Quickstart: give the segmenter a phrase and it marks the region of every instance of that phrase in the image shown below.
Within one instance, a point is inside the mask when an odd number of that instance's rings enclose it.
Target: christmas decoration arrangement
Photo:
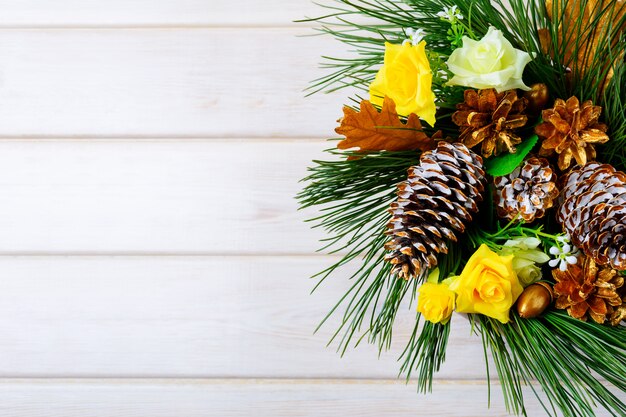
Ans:
[[[315,161],[299,198],[302,207],[318,206],[319,213],[312,221],[329,232],[323,250],[340,256],[339,261],[318,274],[319,285],[347,263],[353,264],[349,288],[329,314],[341,317],[334,339],[342,353],[364,340],[377,345],[381,351],[390,347],[396,318],[415,323],[400,360],[400,371],[423,392],[432,390],[433,378],[444,362],[450,334],[456,330],[450,317],[456,313],[470,322],[471,331],[482,341],[488,380],[497,374],[507,408],[511,414],[527,415],[524,396],[534,391],[548,416],[593,417],[597,412],[626,417],[626,49],[626,0],[330,0],[320,18],[306,19],[348,46],[345,56],[324,58],[328,73],[311,84],[311,92],[349,90],[352,100],[344,107],[327,160]]]

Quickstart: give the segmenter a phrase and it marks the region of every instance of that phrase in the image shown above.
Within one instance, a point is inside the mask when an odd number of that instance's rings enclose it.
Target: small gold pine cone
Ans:
[[[622,320],[626,319],[626,306],[624,302],[624,277],[620,276],[617,271],[609,267],[599,267],[592,258],[581,255],[578,260],[578,264],[568,265],[566,270],[554,269],[553,276],[556,282],[554,292],[557,297],[555,307],[559,309],[566,309],[570,316],[582,320],[587,320],[588,317],[600,324],[607,322],[613,326],[617,326]]]
[[[497,93],[495,89],[485,89],[476,91],[471,89],[464,92],[464,102],[457,105],[457,110],[452,116],[452,121],[459,126],[461,131],[459,140],[469,148],[482,144],[481,155],[486,158],[505,152],[514,153],[516,150],[515,145],[521,143],[521,138],[513,131],[526,125],[528,118],[524,113],[527,103],[525,98],[517,96],[516,89]]]
[[[581,106],[577,97],[571,97],[566,101],[559,99],[555,100],[554,108],[542,111],[542,117],[544,122],[536,126],[535,131],[539,137],[543,140],[540,152],[540,156],[553,156],[558,153],[558,166],[560,170],[565,171],[572,165],[572,158],[578,165],[583,166],[589,161],[595,160],[596,154],[594,144],[606,143],[609,139],[606,133],[608,127],[604,124],[597,122],[603,109],[599,106],[594,106],[591,101],[585,101]]]
[[[552,207],[559,193],[556,183],[556,175],[547,160],[543,158],[531,157],[525,161],[509,175],[494,178],[495,189],[495,199],[498,215],[502,218],[513,220],[518,216],[526,222],[531,222],[544,216],[547,209]]]

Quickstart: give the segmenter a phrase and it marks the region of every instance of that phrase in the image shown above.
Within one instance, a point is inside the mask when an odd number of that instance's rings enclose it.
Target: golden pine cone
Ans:
[[[567,174],[563,179],[563,185],[559,199],[558,221],[571,238],[572,242],[599,265],[609,265],[613,268],[621,271],[626,269],[626,173],[617,171],[610,165],[592,162],[582,167],[578,167]]]
[[[542,117],[544,122],[535,127],[535,131],[542,141],[540,156],[552,156],[558,153],[558,167],[563,171],[567,170],[574,159],[578,165],[583,166],[589,161],[595,160],[596,152],[593,144],[600,143],[605,143],[610,139],[606,133],[608,127],[604,124],[597,122],[603,109],[599,106],[594,106],[591,101],[585,101],[581,106],[577,97],[571,97],[566,101],[559,99],[555,100],[554,108],[542,111]]]
[[[546,210],[552,207],[559,193],[556,183],[556,174],[546,159],[533,157],[526,160],[521,166],[516,168],[511,174],[494,178],[495,189],[495,199],[498,215],[502,218],[513,220],[519,215],[525,222],[531,222],[544,216]]]
[[[515,145],[521,143],[521,138],[512,131],[523,126],[527,123],[528,118],[524,113],[527,103],[525,98],[517,96],[516,89],[497,93],[495,89],[485,89],[476,91],[470,89],[464,91],[464,102],[457,105],[457,110],[452,116],[452,121],[459,126],[461,131],[459,140],[470,149],[482,143],[481,153],[483,157],[487,158],[493,155],[497,155],[505,151],[513,154],[516,150]]]
[[[588,316],[600,325],[608,321],[611,325],[616,326],[626,318],[626,309],[624,289],[624,277],[620,276],[617,271],[609,267],[598,267],[591,257],[580,256],[577,264],[569,265],[564,272],[557,268],[553,270],[553,276],[556,282],[554,286],[554,292],[557,297],[555,305],[557,309],[566,309],[570,316],[582,320],[586,320]]]
[[[397,200],[392,203],[389,209],[392,216],[387,225],[386,234],[392,238],[384,246],[389,251],[384,258],[393,265],[392,274],[404,279],[421,278],[432,268],[437,265],[437,254],[448,252],[447,241],[457,242],[456,234],[464,232],[465,226],[472,218],[472,214],[478,212],[478,204],[482,199],[486,180],[481,158],[461,143],[452,144],[441,140],[436,149],[422,154],[418,165],[409,168],[408,179],[398,185]]]

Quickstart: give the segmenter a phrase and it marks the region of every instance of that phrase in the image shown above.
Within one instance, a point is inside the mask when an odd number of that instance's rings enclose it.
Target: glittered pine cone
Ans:
[[[556,282],[554,292],[557,297],[555,305],[556,309],[566,309],[569,315],[580,320],[585,320],[589,317],[601,325],[608,321],[611,325],[616,326],[626,318],[626,306],[624,302],[624,277],[620,276],[616,270],[606,266],[598,266],[591,257],[580,256],[577,264],[569,265],[565,271],[558,269],[553,269],[553,276]]]
[[[516,89],[497,93],[495,89],[485,89],[476,91],[471,89],[464,92],[464,102],[457,105],[457,110],[452,116],[452,121],[459,126],[461,131],[459,140],[470,149],[482,143],[481,152],[482,156],[486,158],[505,152],[514,153],[516,150],[515,145],[521,143],[521,138],[514,133],[515,129],[522,127],[527,123],[528,118],[524,113],[527,103],[527,99],[517,96]]]
[[[531,157],[525,161],[509,175],[494,178],[495,188],[495,199],[498,215],[502,218],[512,220],[519,217],[526,222],[531,222],[545,215],[545,211],[553,206],[559,193],[556,183],[556,175],[547,160],[543,158]]]
[[[402,279],[423,278],[427,271],[437,265],[437,254],[448,252],[447,241],[457,242],[457,235],[464,232],[466,224],[472,220],[472,215],[478,211],[478,204],[481,200],[486,180],[481,158],[461,143],[452,144],[441,140],[435,150],[423,153],[419,164],[410,168],[408,172],[408,179],[398,185],[397,200],[392,203],[389,210],[393,217],[388,222],[386,234],[391,238],[384,247],[389,251],[384,258],[393,265],[392,273]]]
[[[557,219],[569,236],[574,244],[599,265],[608,265],[617,270],[626,270],[626,174],[617,171],[610,165],[591,162],[584,166],[576,168],[564,177],[562,190],[559,199],[560,204]]]
[[[585,101],[581,106],[579,100],[574,96],[565,101],[561,99],[555,100],[554,108],[542,111],[542,117],[544,122],[536,126],[535,131],[542,141],[540,156],[549,156],[558,155],[558,167],[563,171],[567,170],[572,163],[573,158],[578,165],[584,165],[589,161],[594,161],[597,154],[593,144],[601,144],[606,142],[610,139],[606,133],[607,125],[597,122],[603,109],[599,106],[594,106],[591,101]]]

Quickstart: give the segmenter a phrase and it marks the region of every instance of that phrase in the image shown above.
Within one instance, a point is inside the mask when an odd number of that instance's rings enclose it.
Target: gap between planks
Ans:
[[[178,258],[182,259],[189,258],[228,258],[232,260],[280,258],[299,259],[332,259],[341,260],[345,255],[343,254],[307,253],[298,254],[288,253],[248,253],[244,254],[209,252],[199,252],[197,253],[189,252],[102,252],[30,252],[22,251],[13,253],[5,251],[0,253],[0,258],[103,258],[127,258],[131,259],[144,258]]]
[[[53,31],[108,30],[131,30],[135,31],[152,30],[251,30],[264,29],[292,31],[298,28],[315,30],[323,25],[306,22],[299,23],[292,21],[291,23],[281,24],[264,23],[246,24],[142,24],[128,24],[124,25],[108,24],[49,24],[35,25],[29,24],[19,25],[0,25],[0,31],[34,31],[47,30]]]
[[[319,143],[323,143],[328,142],[329,147],[334,148],[333,144],[339,140],[339,137],[326,138],[316,137],[295,137],[291,138],[273,137],[243,137],[239,136],[227,137],[215,137],[187,135],[176,136],[166,135],[162,136],[154,135],[137,136],[129,135],[119,135],[113,136],[105,135],[101,136],[97,135],[52,135],[48,136],[44,135],[24,136],[7,135],[7,136],[0,135],[0,142],[8,143],[13,142],[33,142],[37,143],[52,142],[96,142],[126,143],[133,141],[144,143],[179,143],[183,142],[196,143],[206,142],[209,143],[257,143],[261,142],[270,143],[296,144]]]
[[[172,385],[282,385],[325,385],[329,384],[342,385],[412,385],[413,380],[408,383],[402,379],[394,379],[356,378],[352,379],[346,378],[337,379],[333,378],[179,378],[136,378],[104,377],[92,378],[88,377],[74,378],[60,378],[56,377],[44,378],[40,377],[34,378],[6,378],[0,378],[0,385],[7,384],[56,384],[60,383],[69,384],[81,384],[90,383],[118,385],[123,384],[149,384]],[[440,385],[487,386],[487,380],[471,379],[440,379],[433,381],[434,386]],[[491,381],[492,386],[500,386],[500,381]]]

